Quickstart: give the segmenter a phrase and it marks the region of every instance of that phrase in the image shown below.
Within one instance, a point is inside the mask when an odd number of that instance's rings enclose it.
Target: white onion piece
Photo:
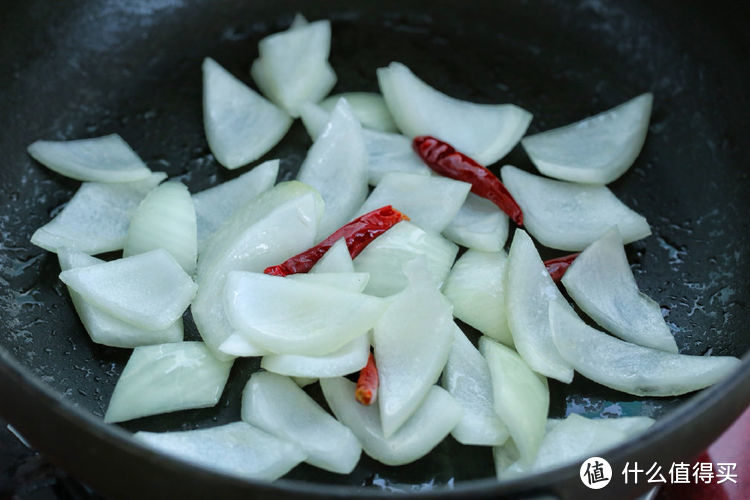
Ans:
[[[547,470],[598,455],[602,452],[643,432],[654,423],[653,419],[643,416],[596,419],[592,419],[573,414],[562,420],[552,419],[547,420],[547,432],[533,462],[529,466],[516,461],[514,464],[502,463],[503,459],[497,460],[500,450],[496,449],[496,470],[499,479],[508,479],[522,474]]]
[[[318,241],[328,236],[344,224],[352,219],[354,214],[364,201],[367,195],[367,158],[361,128],[345,100],[339,100],[323,133],[315,140],[299,170],[298,179],[318,190],[325,202],[325,211],[318,229]]]
[[[653,98],[652,94],[645,93],[613,108],[569,125],[525,137],[521,142],[528,155],[540,172],[551,177],[574,182],[598,184],[607,184],[621,176],[633,163],[641,150],[647,134]]]
[[[270,352],[252,343],[242,335],[239,333],[233,331],[217,348],[218,353],[233,357],[249,357],[264,356]]]
[[[366,365],[370,350],[370,343],[367,335],[363,335],[346,344],[337,350],[325,356],[308,356],[289,354],[271,354],[264,356],[261,362],[261,367],[276,373],[293,376],[320,377],[341,376],[358,371]],[[317,281],[322,284],[353,292],[363,292],[369,278],[369,273],[353,273],[353,264],[344,239],[340,239],[326,252],[321,260],[306,274],[293,274],[287,278]],[[321,271],[329,268],[342,270],[334,272],[327,272]]]
[[[175,432],[156,433],[140,431],[134,434],[135,438],[164,453],[209,469],[245,478],[270,481],[279,478],[305,459],[305,454],[299,447],[256,428],[244,422],[235,422],[230,424],[210,428]]]
[[[508,323],[516,350],[530,367],[537,372],[569,384],[573,377],[573,368],[560,354],[553,343],[548,316],[548,303],[558,302],[569,308],[567,303],[550,277],[531,239],[525,231],[519,229],[515,231],[509,254],[507,266],[506,288],[510,293],[505,294],[505,304]]]
[[[471,157],[482,165],[490,165],[506,155],[523,136],[532,118],[530,113],[517,106],[509,104],[500,105],[480,104],[460,100],[446,95],[431,87],[417,77],[403,64],[393,62],[386,68],[378,68],[377,74],[381,92],[394,119],[400,130],[410,138],[421,135],[430,135],[448,142],[459,151]]]
[[[142,254],[84,267],[75,268],[60,272],[60,279],[85,299],[118,319],[148,330],[162,330],[167,328],[180,318],[189,305],[196,292],[197,286],[168,252],[162,249],[156,249]]]
[[[279,68],[277,64],[269,58],[259,58],[254,61],[251,67],[251,76],[265,96],[278,105],[294,118],[300,116],[301,110],[306,104],[315,102],[327,95],[334,86],[337,80],[336,74],[332,67],[326,60],[312,67],[304,79],[299,80],[299,84],[292,88],[285,82],[279,79],[279,74],[284,72],[284,68]]]
[[[471,249],[490,252],[497,252],[503,249],[508,236],[509,224],[508,216],[493,203],[470,192],[465,201],[454,218],[450,222],[442,232],[445,237],[457,244]]]
[[[401,134],[362,129],[362,133],[367,153],[368,184],[377,185],[385,174],[392,172],[401,172],[425,175],[430,175],[431,171],[412,149],[412,141]],[[309,103],[302,107],[300,116],[309,135],[313,140],[317,138],[323,130],[330,117],[330,113],[322,109],[319,105]]]
[[[646,219],[626,206],[607,188],[602,186],[579,184],[557,181],[535,175],[508,165],[501,169],[502,180],[523,211],[525,228],[543,245],[553,248],[570,251],[580,251],[604,234],[607,230],[616,225],[626,244],[646,237],[652,233]]]
[[[365,333],[373,326],[385,308],[385,304],[381,299],[357,293],[347,292],[327,286],[257,273],[233,271],[228,274],[225,289],[225,308],[230,324],[253,343],[278,354],[324,355],[332,352]]]
[[[300,114],[300,118],[307,133],[312,140],[316,140],[325,129],[326,125],[330,120],[331,112],[325,110],[315,103],[307,103],[301,107]]]
[[[364,291],[369,280],[369,273],[361,273],[333,272],[327,273],[318,272],[314,273],[304,273],[290,274],[287,278],[294,280],[320,285],[329,286],[341,290],[356,293],[360,293]]]
[[[96,138],[67,141],[37,141],[28,146],[28,152],[33,158],[52,170],[68,177],[83,181],[110,182],[132,182],[146,179],[151,175],[151,171],[123,139],[117,133]]]
[[[35,231],[31,238],[31,243],[52,252],[64,247],[78,250],[90,254],[94,254],[121,249],[125,242],[131,214],[150,190],[166,178],[166,174],[157,171],[145,180],[128,183],[84,183],[57,216],[48,223]]]
[[[290,378],[266,372],[255,372],[242,391],[242,419],[247,422],[280,438],[298,445],[307,456],[306,461],[312,465],[335,473],[346,474],[350,473],[356,465],[360,457],[362,449],[357,439],[352,432],[325,411]]]
[[[197,250],[197,227],[195,210],[192,199],[185,185],[179,182],[165,182],[150,192],[143,200],[132,216],[122,256],[127,257],[159,248],[167,250],[188,274],[192,274],[196,268]]]
[[[292,380],[300,387],[305,387],[314,383],[318,381],[318,379],[317,378],[307,377],[291,377]]]
[[[251,69],[251,75],[262,92],[271,100],[283,108],[292,116],[297,117],[302,106],[309,102],[317,102],[327,95],[336,83],[336,75],[327,60],[330,52],[330,23],[327,19],[310,23],[296,23],[289,30],[273,34],[261,40],[258,45],[260,57],[253,62]]]
[[[354,267],[352,259],[344,238],[336,241],[312,268],[309,273],[354,273]]]
[[[407,173],[392,172],[384,175],[378,185],[370,194],[356,214],[358,216],[387,205],[391,205],[396,209],[408,216],[411,222],[425,230],[439,233],[446,227],[455,216],[463,204],[471,188],[471,184],[439,176],[429,176]]]
[[[514,443],[517,447],[523,464],[530,464],[536,455],[545,434],[545,425],[548,413],[550,396],[546,379],[533,371],[515,351],[483,335],[479,341],[479,350],[487,361],[492,381],[494,410],[507,427]]]
[[[675,396],[698,390],[716,383],[731,374],[741,363],[740,359],[729,356],[696,356],[676,354],[640,346],[622,341],[588,326],[569,308],[556,303],[550,303],[550,321],[554,342],[562,356],[581,374],[599,384],[637,396]]]
[[[513,345],[513,340],[509,329],[505,305],[507,256],[504,251],[496,252],[482,252],[468,249],[455,263],[443,286],[443,293],[453,305],[454,316],[485,334],[508,345]]]
[[[424,400],[412,417],[396,432],[387,439],[383,434],[378,410],[374,405],[366,406],[359,403],[354,399],[355,384],[344,378],[322,378],[320,384],[327,402],[336,417],[349,428],[359,440],[366,454],[384,464],[392,466],[407,464],[422,457],[431,451],[451,430],[461,420],[462,408],[444,389],[433,385]]]
[[[286,133],[293,121],[285,113],[232,75],[212,59],[206,58],[203,63],[203,101],[204,125],[207,139],[212,152],[218,161],[227,168],[234,169],[256,160],[276,145]]]
[[[562,277],[562,281],[568,293],[583,311],[609,332],[629,342],[674,353],[678,353],[678,347],[662,315],[659,304],[640,292],[628,263],[621,237],[617,229],[613,228],[601,238],[590,245],[578,256]]]
[[[324,356],[308,356],[289,354],[266,354],[261,361],[261,367],[271,372],[296,377],[304,377],[323,378],[341,376],[357,372],[363,368],[367,363],[370,351],[370,342],[367,334],[358,337],[331,353]]]
[[[373,337],[374,355],[379,377],[378,402],[384,437],[389,437],[402,426],[416,410],[430,389],[437,381],[449,355],[453,340],[453,329],[452,306],[437,289],[423,259],[416,259],[403,265],[409,280],[409,286],[390,303],[375,325]]]
[[[555,425],[547,434],[544,439],[531,469],[537,471],[551,468],[581,459],[587,458],[627,440],[641,433],[654,424],[655,420],[643,416],[597,419],[586,418],[576,414],[572,414]]]
[[[451,432],[452,436],[460,443],[470,445],[496,446],[505,442],[509,436],[508,428],[499,418],[494,410],[492,381],[486,360],[458,327],[454,325],[452,347],[442,375],[441,384],[463,408],[463,415],[461,420]]]
[[[307,19],[300,13],[295,13],[295,15],[291,24],[290,25],[289,29],[292,30],[294,29],[303,27],[308,25],[309,23]]]
[[[320,107],[329,112],[331,112],[339,98],[345,98],[350,105],[355,115],[363,127],[384,132],[397,132],[398,129],[385,103],[384,98],[380,94],[369,92],[347,92],[342,94],[332,95],[320,102]]]
[[[198,250],[203,248],[207,241],[224,222],[229,219],[233,212],[255,197],[271,188],[274,184],[278,175],[279,160],[270,160],[255,167],[238,177],[192,195],[197,221]]]
[[[142,345],[150,345],[183,341],[183,325],[182,318],[178,318],[174,323],[162,330],[145,330],[120,320],[105,312],[98,307],[88,302],[78,293],[69,288],[71,299],[82,323],[93,341],[99,344],[115,347],[132,348]],[[105,262],[79,251],[63,248],[58,251],[59,262],[62,271],[74,268],[83,267]]]
[[[368,156],[368,183],[377,186],[385,175],[392,172],[400,172],[423,175],[430,175],[432,171],[412,149],[412,140],[400,134],[391,133],[368,130],[363,130],[363,135]]]
[[[124,421],[145,416],[170,412],[179,410],[214,406],[219,401],[233,362],[216,360],[202,342],[179,342],[135,348],[116,385],[103,420],[108,423]]]
[[[394,226],[374,240],[353,260],[356,272],[370,272],[370,279],[364,293],[383,297],[391,295],[405,289],[408,281],[403,272],[403,265],[417,257],[424,256],[429,270],[436,282],[441,283],[448,274],[459,248],[438,234],[427,232],[405,220]]]
[[[216,232],[208,242],[200,256],[196,276],[199,288],[191,307],[193,318],[204,341],[216,352],[220,351],[219,347],[231,336],[234,330],[226,318],[222,299],[227,272],[234,270],[261,271],[267,267],[278,263],[312,246],[317,229],[317,221],[322,211],[323,202],[312,188],[296,181],[281,183],[239,208]],[[264,353],[264,349],[257,346],[251,352]]]
[[[258,42],[258,50],[260,57],[275,59],[281,63],[282,59],[293,56],[297,63],[305,63],[307,58],[312,58],[317,61],[328,59],[330,50],[331,34],[330,20],[322,20],[310,22],[302,15],[297,14],[294,19],[289,29],[269,35]],[[290,77],[296,74],[306,67],[297,70],[290,68],[286,68]]]
[[[502,480],[524,474],[529,466],[523,464],[520,460],[520,452],[512,439],[508,439],[503,445],[493,447],[493,457],[497,479]]]

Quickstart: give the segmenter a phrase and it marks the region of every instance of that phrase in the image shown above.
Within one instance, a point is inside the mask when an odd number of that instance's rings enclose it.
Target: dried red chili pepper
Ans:
[[[568,255],[544,261],[544,264],[553,281],[555,282],[559,282],[568,268],[579,254],[577,253]]]
[[[360,371],[355,391],[355,398],[360,404],[367,405],[371,405],[376,401],[379,382],[379,377],[373,354],[370,353],[366,366]]]
[[[412,144],[415,151],[430,168],[440,174],[458,180],[470,183],[472,192],[491,201],[507,214],[518,226],[523,226],[523,215],[520,207],[507,189],[498,178],[487,169],[468,156],[455,150],[450,144],[430,136],[419,136],[414,138]]]
[[[337,230],[319,244],[303,252],[292,257],[281,264],[269,267],[264,270],[265,274],[280,276],[285,276],[292,274],[308,272],[338,239],[344,238],[351,257],[355,258],[368,244],[395,224],[403,220],[410,220],[407,216],[388,205],[367,213],[355,219]]]

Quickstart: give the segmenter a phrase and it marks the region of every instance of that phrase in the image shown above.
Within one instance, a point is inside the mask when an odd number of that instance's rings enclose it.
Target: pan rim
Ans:
[[[50,411],[60,418],[54,420],[96,439],[97,444],[106,444],[108,449],[104,450],[110,458],[123,459],[133,458],[192,479],[189,483],[221,481],[237,492],[262,489],[272,494],[284,493],[296,496],[339,498],[380,498],[392,496],[388,490],[368,487],[317,483],[282,478],[273,482],[254,480],[211,470],[181,459],[160,453],[133,438],[131,433],[116,425],[107,424],[100,418],[65,399],[14,358],[4,347],[0,347],[0,400],[19,402],[24,406],[30,403],[33,409]],[[688,399],[662,417],[636,440],[631,440],[598,454],[615,465],[639,456],[647,449],[655,449],[670,442],[684,430],[688,421],[699,422],[710,419],[715,428],[714,439],[735,420],[750,403],[750,353],[746,353],[736,371],[721,382],[695,393]],[[531,484],[534,491],[545,492],[553,491],[567,481],[578,481],[578,463],[572,464],[507,481],[498,481],[494,478],[472,479],[458,482],[452,486],[407,493],[413,498],[445,498],[453,496],[485,494],[528,494]],[[43,454],[54,463],[99,491],[116,496],[118,491],[109,491],[99,477],[82,472],[51,450],[47,439],[36,439],[34,426],[27,426],[20,418],[24,411],[14,412],[12,405],[1,405],[0,414]],[[723,425],[715,426],[716,418],[721,418]],[[648,489],[645,483],[640,489]]]

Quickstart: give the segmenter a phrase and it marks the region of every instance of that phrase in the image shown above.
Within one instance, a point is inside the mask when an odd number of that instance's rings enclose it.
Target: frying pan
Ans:
[[[149,451],[130,439],[128,430],[162,431],[200,428],[238,420],[240,391],[258,360],[238,359],[218,407],[141,419],[119,427],[102,425],[101,417],[129,351],[93,345],[78,321],[62,284],[55,256],[30,245],[29,235],[58,211],[80,185],[41,167],[26,156],[25,147],[36,139],[72,139],[119,132],[154,170],[163,170],[196,191],[238,175],[219,166],[208,150],[202,127],[200,62],[210,55],[246,82],[258,39],[286,27],[297,10],[312,19],[330,18],[333,28],[331,62],[340,77],[335,91],[378,90],[373,70],[395,59],[407,64],[418,75],[447,94],[479,102],[513,102],[535,113],[530,133],[559,126],[610,107],[647,90],[656,95],[647,144],[632,169],[611,186],[617,196],[649,219],[654,235],[629,246],[629,258],[641,289],[658,301],[683,353],[745,356],[750,346],[746,326],[750,317],[748,198],[748,56],[747,12],[742,2],[621,2],[602,0],[571,2],[508,0],[501,2],[298,2],[77,0],[64,3],[36,0],[5,4],[0,43],[0,109],[4,124],[0,138],[3,166],[0,172],[0,412],[39,450],[97,490],[114,497],[254,498],[373,497],[403,490],[418,496],[585,496],[575,465],[507,483],[495,482],[490,448],[461,447],[449,437],[425,458],[404,467],[384,467],[364,456],[351,476],[338,476],[302,465],[272,485],[223,476]],[[666,465],[695,456],[750,402],[750,362],[747,358],[733,377],[697,394],[676,398],[633,398],[576,377],[573,385],[551,383],[553,417],[575,412],[589,416],[646,415],[660,419],[647,434],[605,453],[617,476],[605,491],[617,495],[635,495],[617,478],[626,461]],[[293,178],[310,142],[299,122],[267,157],[282,159],[282,179]],[[503,162],[534,170],[518,147]],[[199,338],[188,317],[186,338]]]

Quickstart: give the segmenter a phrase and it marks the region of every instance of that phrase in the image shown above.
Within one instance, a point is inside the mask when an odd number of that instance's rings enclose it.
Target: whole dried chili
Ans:
[[[343,226],[317,245],[305,251],[290,258],[281,264],[269,267],[264,270],[265,274],[280,276],[285,276],[292,274],[308,272],[337,240],[344,238],[351,257],[355,258],[368,244],[395,224],[403,220],[409,220],[407,216],[388,205],[369,212],[357,218]]]
[[[544,264],[550,276],[554,282],[559,282],[568,268],[579,254],[577,253],[568,255],[544,261]]]
[[[376,401],[379,382],[379,377],[373,354],[370,353],[366,366],[360,370],[359,376],[357,382],[355,392],[355,398],[358,403],[365,405],[370,405]]]
[[[523,226],[523,215],[520,207],[507,189],[494,174],[471,158],[464,154],[457,151],[449,144],[430,136],[419,136],[414,138],[412,144],[415,151],[432,170],[447,177],[470,183],[472,192],[491,201],[507,214],[518,226]]]

